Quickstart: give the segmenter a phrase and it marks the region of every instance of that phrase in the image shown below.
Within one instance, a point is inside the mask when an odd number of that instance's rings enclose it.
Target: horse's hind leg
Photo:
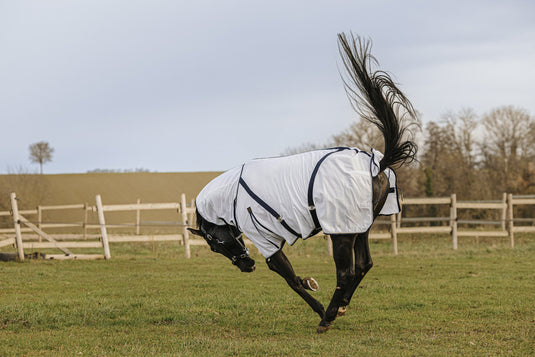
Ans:
[[[350,286],[346,291],[344,295],[343,301],[348,303],[339,308],[338,315],[340,316],[344,314],[347,306],[349,304],[354,293],[368,271],[372,268],[373,264],[369,249],[369,242],[368,237],[369,231],[357,235],[354,246],[355,264],[355,274],[353,282]]]
[[[355,243],[355,235],[332,235],[333,255],[335,262],[337,274],[337,286],[332,298],[323,318],[319,324],[317,332],[320,333],[327,331],[336,317],[341,306],[347,306],[348,302],[346,299],[346,292],[350,289],[355,278],[355,273],[353,263],[353,247]]]
[[[305,289],[306,289],[302,279],[297,276],[296,275],[291,264],[283,252],[280,250],[266,260],[266,263],[271,270],[277,273],[284,278],[290,287],[301,296],[318,315],[323,318],[325,311],[323,305],[308,293]]]

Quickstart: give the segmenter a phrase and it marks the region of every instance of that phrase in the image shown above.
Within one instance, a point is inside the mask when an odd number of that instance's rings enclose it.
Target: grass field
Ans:
[[[405,238],[400,239],[400,255],[393,256],[389,242],[372,242],[371,249],[375,264],[359,288],[346,316],[337,319],[329,333],[321,335],[315,333],[319,318],[280,278],[268,270],[262,258],[254,253],[258,269],[252,274],[241,273],[224,258],[211,252],[205,247],[194,247],[192,260],[183,259],[183,248],[175,244],[144,245],[112,245],[113,260],[107,261],[28,261],[24,263],[0,263],[0,356],[37,355],[88,355],[125,356],[140,355],[206,356],[263,355],[275,356],[436,355],[498,355],[531,356],[535,354],[535,236],[519,236],[514,250],[508,249],[505,241],[459,241],[459,251],[451,250],[449,237]],[[327,303],[335,285],[334,264],[325,251],[325,243],[320,237],[285,248],[299,275],[312,275],[320,284],[320,291],[314,293],[321,302]]]

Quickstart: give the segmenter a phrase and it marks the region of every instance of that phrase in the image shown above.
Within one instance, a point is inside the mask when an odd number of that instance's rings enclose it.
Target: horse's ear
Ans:
[[[197,235],[202,237],[203,235],[201,231],[199,230],[198,230],[191,228],[187,228],[192,234]]]

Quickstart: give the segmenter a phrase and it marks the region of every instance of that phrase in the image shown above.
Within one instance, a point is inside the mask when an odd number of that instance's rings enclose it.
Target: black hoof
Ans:
[[[317,329],[317,333],[319,334],[327,332],[330,328],[331,327],[331,323],[330,323],[326,325],[325,326],[321,324],[319,325]]]

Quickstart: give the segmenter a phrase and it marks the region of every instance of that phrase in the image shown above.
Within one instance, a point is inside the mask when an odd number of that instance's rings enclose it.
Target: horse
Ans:
[[[338,37],[339,50],[347,75],[342,77],[349,101],[358,114],[379,129],[384,138],[384,155],[373,149],[369,152],[353,148],[339,147],[274,158],[252,160],[217,177],[205,186],[196,198],[197,216],[197,229],[189,228],[191,232],[204,238],[212,250],[225,256],[243,272],[254,272],[256,265],[243,241],[242,234],[247,236],[265,257],[268,268],[280,275],[287,283],[321,318],[316,332],[321,333],[328,331],[337,316],[344,315],[357,287],[373,265],[368,240],[370,227],[377,216],[397,213],[400,209],[397,183],[394,169],[415,159],[417,147],[412,138],[411,125],[417,125],[416,113],[411,103],[386,72],[372,69],[378,62],[371,52],[371,41],[357,36],[340,33]],[[337,284],[327,309],[308,292],[317,290],[319,285],[313,277],[298,277],[282,248],[287,241],[291,246],[298,238],[305,239],[322,231],[331,237]]]

